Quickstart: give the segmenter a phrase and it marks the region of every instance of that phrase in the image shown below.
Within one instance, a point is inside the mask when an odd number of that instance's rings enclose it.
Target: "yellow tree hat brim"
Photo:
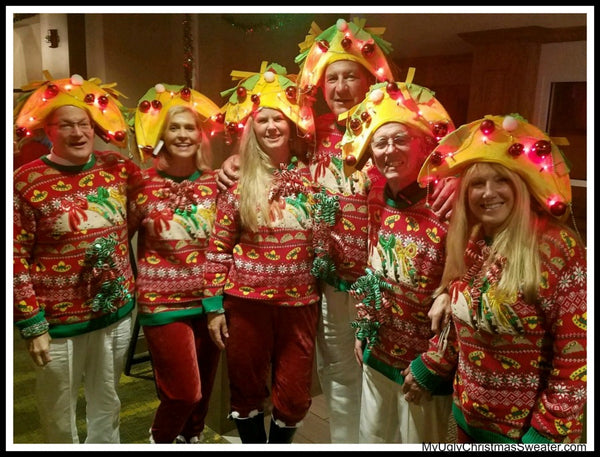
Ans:
[[[295,83],[295,75],[287,74],[286,69],[279,64],[263,61],[259,72],[231,71],[232,80],[240,80],[236,86],[220,93],[224,97],[228,97],[228,101],[222,109],[225,113],[225,125],[232,131],[239,131],[245,124],[249,116],[260,108],[269,108],[279,110],[296,125],[303,134],[309,131],[314,122],[312,112],[308,107],[302,109],[297,102],[297,87]]]
[[[79,75],[74,75],[69,78],[52,80],[48,73],[44,72],[47,79],[43,81],[35,81],[21,88],[26,94],[26,99],[19,102],[15,108],[15,124],[17,137],[23,137],[29,135],[35,130],[43,128],[47,116],[57,108],[67,105],[76,106],[88,112],[93,120],[97,134],[106,142],[122,148],[127,146],[127,136],[128,128],[124,113],[128,110],[119,102],[118,97],[124,95],[114,90],[115,83],[102,85],[100,80],[96,78],[85,80]]]
[[[347,176],[362,168],[370,156],[370,150],[369,145],[374,134],[380,126],[390,122],[397,122],[414,128],[436,141],[454,129],[454,124],[443,105],[436,99],[433,92],[426,88],[415,84],[404,82],[386,82],[372,85],[362,102],[339,116],[340,120],[346,119],[346,130],[340,145],[344,162],[344,171]],[[407,80],[412,80],[412,70]]]
[[[148,90],[138,102],[135,111],[134,127],[137,146],[143,161],[152,154],[160,140],[164,127],[164,123],[169,109],[179,105],[188,106],[198,112],[203,123],[207,123],[202,127],[210,130],[209,134],[222,130],[223,126],[223,118],[220,108],[211,99],[197,91],[182,85],[175,85],[159,83]]]
[[[526,183],[532,195],[549,214],[562,219],[567,216],[572,197],[569,174],[570,166],[557,144],[559,139],[553,139],[516,113],[507,116],[487,115],[481,119],[462,126],[442,139],[423,165],[418,178],[421,185],[446,177],[459,175],[473,163],[484,162],[500,164],[519,175]],[[564,139],[560,139],[560,143],[565,144]]]

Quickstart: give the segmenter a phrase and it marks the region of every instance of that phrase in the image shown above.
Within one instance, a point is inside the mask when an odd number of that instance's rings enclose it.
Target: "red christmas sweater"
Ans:
[[[198,171],[185,179],[174,178],[153,168],[144,171],[144,185],[131,205],[131,214],[139,227],[137,247],[138,268],[136,284],[140,325],[160,325],[203,314],[202,305],[204,270],[206,261],[205,254],[215,217],[217,192],[216,171]]]
[[[313,202],[315,191],[308,166],[298,163],[298,167],[292,170],[278,171],[269,193],[274,195],[279,216],[272,227],[266,226],[259,213],[259,228],[255,233],[241,228],[239,214],[239,191],[237,183],[231,187],[231,192],[221,192],[217,199],[217,210],[215,222],[206,255],[205,284],[203,305],[207,311],[221,311],[224,294],[251,300],[265,301],[277,306],[304,306],[320,301],[320,293],[316,279],[311,273],[314,256],[313,236],[315,229]]]
[[[411,364],[411,369],[418,383],[428,388],[457,369],[454,381],[454,415],[459,426],[478,442],[576,442],[581,437],[583,409],[586,402],[586,332],[587,324],[586,301],[586,256],[584,248],[569,229],[549,223],[540,233],[539,248],[541,256],[542,281],[539,288],[539,300],[535,303],[527,303],[520,292],[506,298],[496,293],[496,286],[502,273],[504,262],[501,258],[490,267],[482,267],[490,249],[482,238],[470,241],[465,256],[468,273],[459,281],[451,285],[454,330],[449,334],[447,351],[440,356],[434,338],[430,351]]]
[[[82,166],[64,166],[52,163],[45,157],[33,161],[15,170],[13,176],[14,226],[13,249],[14,275],[14,323],[24,337],[38,336],[48,330],[52,337],[74,336],[105,327],[119,320],[133,310],[134,283],[130,260],[129,241],[134,232],[128,228],[128,200],[134,197],[141,182],[141,172],[137,165],[117,152],[107,151],[95,151],[89,162]]]
[[[351,325],[358,329],[357,338],[368,341],[363,354],[363,362],[399,384],[403,384],[404,379],[401,373],[415,358],[428,349],[429,339],[433,336],[430,321],[427,315],[433,301],[433,295],[441,280],[445,255],[444,244],[448,225],[441,221],[426,204],[426,190],[415,187],[409,201],[390,198],[384,187],[378,186],[368,195],[369,219],[368,243],[369,249],[367,274],[359,278],[351,287],[351,293],[361,301],[357,306],[357,320]],[[450,386],[442,386],[438,393],[451,393]]]
[[[381,176],[369,160],[363,171],[357,171],[349,177],[345,177],[340,143],[343,137],[343,131],[339,130],[335,114],[329,113],[316,118],[316,146],[311,158],[310,166],[313,179],[332,194],[336,195],[339,203],[335,225],[329,230],[330,236],[329,244],[324,249],[328,252],[322,261],[327,264],[320,267],[318,276],[323,280],[341,290],[347,290],[349,284],[363,274],[367,251],[366,239],[367,229],[367,194]]]

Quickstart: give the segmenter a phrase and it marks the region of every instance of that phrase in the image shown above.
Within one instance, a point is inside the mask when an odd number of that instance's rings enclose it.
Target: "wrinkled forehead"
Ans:
[[[357,76],[367,79],[370,73],[361,63],[351,60],[337,60],[327,65],[325,72],[325,78],[329,77],[333,75],[341,75],[354,74]]]
[[[73,105],[64,105],[56,108],[47,116],[47,122],[51,123],[55,123],[60,121],[79,122],[86,119],[92,122],[92,117],[90,113],[84,109]]]

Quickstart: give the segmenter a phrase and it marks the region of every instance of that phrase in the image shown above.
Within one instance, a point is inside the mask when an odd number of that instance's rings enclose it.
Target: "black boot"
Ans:
[[[234,420],[242,443],[266,443],[267,441],[266,433],[264,425],[264,413],[262,412],[255,416],[242,419],[236,418]]]
[[[280,427],[276,424],[274,419],[271,417],[268,443],[279,444],[288,444],[292,443],[293,437],[298,427]]]

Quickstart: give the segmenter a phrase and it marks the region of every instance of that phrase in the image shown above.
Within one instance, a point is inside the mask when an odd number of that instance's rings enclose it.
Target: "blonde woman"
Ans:
[[[146,339],[151,357],[159,402],[150,431],[150,443],[200,443],[220,353],[208,335],[206,315],[201,303],[206,250],[215,215],[217,191],[215,173],[210,169],[211,149],[205,130],[211,127],[210,114],[218,112],[218,107],[205,99],[198,93],[182,87],[157,85],[159,90],[151,89],[140,102],[137,109],[136,135],[139,145],[147,145],[152,152],[153,166],[144,171],[144,186],[131,208],[131,213],[139,226],[137,258],[138,262],[137,287],[138,318]],[[154,107],[144,111],[149,100],[155,101]]]
[[[217,203],[217,214],[208,252],[204,306],[209,312],[209,330],[214,342],[226,352],[231,395],[229,417],[235,421],[242,443],[267,443],[264,415],[270,387],[272,407],[268,443],[291,443],[295,432],[310,408],[312,371],[320,294],[316,278],[312,275],[314,224],[312,200],[315,192],[309,169],[302,159],[302,150],[295,150],[294,139],[302,128],[303,120],[294,101],[286,97],[285,88],[294,86],[285,75],[285,69],[275,64],[264,65],[257,77],[255,73],[239,84],[245,97],[230,99],[226,118],[236,125],[245,123],[239,142],[241,178],[229,191],[220,194]]]
[[[449,335],[433,339],[431,350],[412,363],[404,387],[407,397],[412,399],[433,388],[455,369],[453,414],[458,426],[458,439],[462,442],[494,442],[517,443],[575,442],[581,439],[583,410],[586,400],[586,254],[578,233],[563,223],[569,214],[571,195],[568,167],[560,150],[548,136],[517,115],[489,116],[462,127],[444,139],[423,166],[419,179],[424,183],[453,173],[461,173],[459,192],[447,234],[447,256],[438,300],[451,302],[453,327],[448,327]]]

